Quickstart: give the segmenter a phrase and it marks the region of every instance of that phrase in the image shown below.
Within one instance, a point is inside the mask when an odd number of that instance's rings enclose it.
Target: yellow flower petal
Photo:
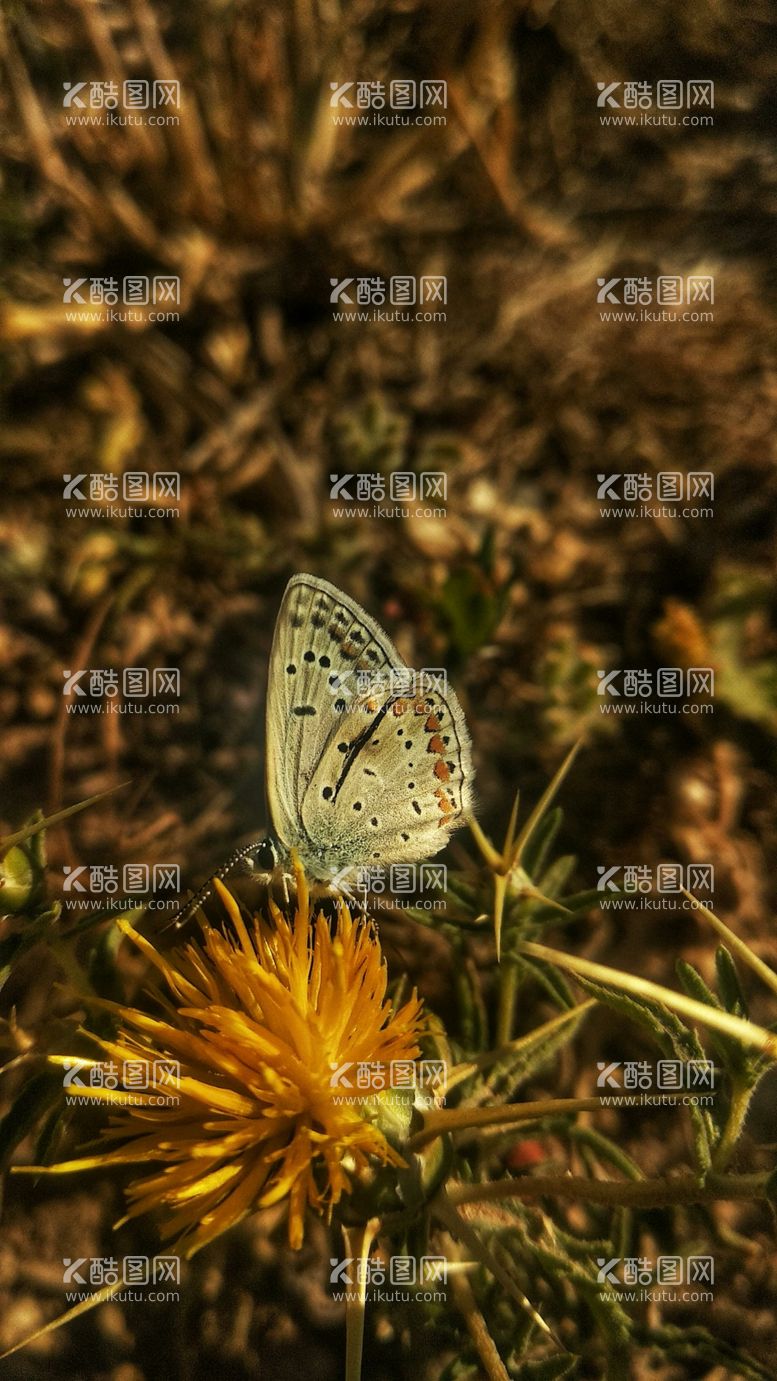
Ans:
[[[291,920],[270,903],[269,921],[246,921],[233,897],[221,883],[214,884],[228,916],[227,934],[204,923],[201,940],[164,957],[124,919],[119,926],[162,976],[170,996],[159,994],[163,1018],[114,1003],[97,1003],[118,1016],[119,1028],[113,1040],[87,1033],[112,1061],[174,1059],[180,1063],[179,1087],[132,1091],[132,1104],[123,1088],[83,1087],[79,1093],[113,1110],[102,1152],[48,1167],[22,1167],[28,1173],[66,1173],[157,1160],[163,1168],[133,1181],[128,1190],[127,1219],[155,1209],[164,1241],[176,1238],[188,1256],[253,1210],[289,1199],[288,1240],[295,1249],[303,1243],[305,1210],[328,1213],[352,1187],[342,1163],[347,1154],[358,1172],[374,1162],[402,1167],[404,1160],[365,1113],[356,1090],[348,1101],[332,1082],[332,1069],[364,1062],[385,1073],[392,1060],[410,1061],[418,1055],[422,1005],[415,994],[395,1013],[386,997],[387,973],[373,924],[354,920],[343,901],[333,926],[323,915],[313,916],[304,873],[296,867],[297,909]],[[52,1056],[52,1062],[62,1066],[79,1057]],[[100,1061],[81,1061],[90,1069]]]

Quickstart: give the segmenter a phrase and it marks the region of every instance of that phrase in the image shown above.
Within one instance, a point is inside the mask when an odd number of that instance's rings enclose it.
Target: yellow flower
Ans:
[[[203,923],[202,939],[165,958],[124,920],[118,923],[162,974],[172,999],[162,998],[164,1019],[118,1004],[100,1003],[121,1018],[115,1040],[92,1038],[121,1070],[126,1062],[170,1060],[180,1063],[179,1087],[132,1093],[131,1105],[123,1088],[89,1087],[78,1091],[113,1107],[117,1113],[102,1137],[124,1143],[118,1148],[46,1168],[51,1173],[159,1160],[165,1168],[134,1181],[127,1190],[128,1218],[159,1208],[161,1233],[189,1256],[251,1211],[289,1198],[288,1233],[293,1249],[303,1244],[305,1206],[328,1213],[351,1188],[351,1176],[374,1161],[401,1167],[405,1162],[358,1102],[333,1081],[333,1070],[364,1063],[387,1074],[389,1062],[411,1060],[419,1053],[420,1001],[415,995],[396,1013],[386,997],[387,972],[373,924],[354,920],[344,902],[338,903],[336,924],[312,912],[304,876],[298,872],[296,914],[291,921],[270,904],[272,925],[257,919],[247,928],[235,901],[222,885],[217,888],[234,930],[229,936]],[[56,1057],[57,1064],[71,1064],[73,1057]]]

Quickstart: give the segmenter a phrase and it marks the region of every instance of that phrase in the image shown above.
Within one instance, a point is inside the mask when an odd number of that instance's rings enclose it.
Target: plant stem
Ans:
[[[601,1097],[578,1099],[570,1098],[549,1099],[492,1107],[470,1108],[465,1107],[449,1110],[436,1110],[426,1115],[424,1128],[407,1141],[407,1148],[414,1151],[442,1133],[482,1127],[511,1124],[560,1113],[598,1110],[601,1106]]]
[[[683,889],[685,896],[695,903],[695,913],[704,918],[747,966],[751,968],[773,992],[777,993],[777,974],[760,959],[747,944],[708,908],[697,901],[687,889]]]
[[[689,1018],[720,1031],[738,1040],[744,1047],[762,1050],[773,1059],[777,1059],[777,1036],[762,1027],[652,982],[533,942],[522,942],[520,948],[522,952],[599,983],[603,983],[645,999],[659,1002]]]
[[[455,1205],[513,1198],[531,1200],[547,1197],[623,1207],[652,1208],[727,1200],[768,1199],[768,1174],[728,1175],[710,1174],[703,1185],[694,1177],[686,1175],[657,1180],[629,1181],[609,1181],[567,1176],[546,1177],[530,1176],[492,1182],[480,1185],[451,1185],[448,1190],[448,1199]]]
[[[477,1304],[470,1284],[465,1274],[453,1271],[450,1278],[455,1303],[460,1311],[489,1381],[509,1381],[509,1377],[484,1318]],[[455,1242],[448,1236],[446,1247],[446,1254],[451,1261],[460,1259]]]
[[[44,830],[48,830],[62,821],[71,817],[117,791],[132,784],[131,779],[117,785],[28,825],[12,834],[0,839],[0,851],[4,851],[12,846],[23,842]]]
[[[368,1274],[364,1266],[380,1227],[380,1219],[372,1218],[365,1225],[353,1226],[342,1225],[346,1254],[357,1262],[357,1287],[355,1291],[350,1287],[346,1292],[346,1348],[345,1381],[360,1381],[363,1347],[367,1284]]]
[[[499,985],[499,1004],[495,1038],[495,1046],[504,1046],[510,1043],[514,1025],[518,975],[518,964],[513,960],[508,959],[503,962],[500,968]]]
[[[443,1186],[435,1198],[433,1206],[435,1214],[445,1225],[458,1241],[462,1242],[475,1259],[481,1263],[502,1286],[508,1294],[524,1309],[535,1324],[563,1351],[562,1345],[549,1326],[518,1285],[511,1272],[495,1255],[489,1242],[482,1239],[463,1215],[459,1213],[448,1191]]]

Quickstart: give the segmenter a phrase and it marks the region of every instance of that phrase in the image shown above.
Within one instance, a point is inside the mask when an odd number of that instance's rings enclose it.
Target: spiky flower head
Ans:
[[[293,1249],[302,1246],[306,1207],[329,1216],[358,1173],[373,1164],[403,1166],[403,1157],[369,1116],[368,1104],[345,1093],[332,1070],[368,1065],[385,1086],[390,1063],[416,1058],[422,1006],[415,994],[395,1013],[386,995],[387,971],[373,924],[353,917],[344,901],[338,902],[335,922],[313,912],[303,876],[298,873],[296,912],[290,919],[270,903],[269,917],[246,924],[233,897],[222,885],[217,888],[232,925],[227,935],[204,922],[201,939],[165,957],[123,919],[118,924],[158,970],[170,995],[158,994],[164,1012],[160,1018],[121,1004],[99,1003],[118,1015],[118,1032],[112,1041],[92,1036],[113,1065],[123,1070],[181,1067],[174,1086],[129,1093],[125,1087],[89,1086],[87,1095],[110,1106],[114,1114],[95,1155],[46,1168],[52,1173],[158,1160],[162,1168],[130,1183],[126,1220],[151,1210],[158,1211],[161,1234],[189,1256],[250,1212],[288,1199],[288,1236]]]

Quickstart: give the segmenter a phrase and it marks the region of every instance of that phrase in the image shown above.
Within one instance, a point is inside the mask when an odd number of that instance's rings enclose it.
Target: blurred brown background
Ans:
[[[53,810],[128,779],[132,785],[49,838],[54,894],[65,863],[177,860],[191,885],[262,828],[262,715],[267,657],[278,600],[289,574],[305,568],[335,581],[382,622],[412,665],[447,665],[472,727],[483,825],[500,835],[516,785],[534,800],[568,747],[585,731],[588,743],[564,792],[564,845],[579,856],[577,885],[594,887],[599,864],[714,861],[717,906],[764,957],[773,959],[775,659],[775,393],[766,284],[775,192],[766,113],[774,40],[766,4],[609,2],[377,3],[181,3],[7,2],[2,21],[3,272],[0,317],[5,383],[0,567],[7,596],[0,626],[2,826],[15,830],[37,805]],[[712,665],[718,687],[713,716],[608,720],[598,712],[597,668]],[[63,668],[180,666],[180,715],[76,718],[65,714]],[[576,933],[590,954],[667,982],[678,952],[709,968],[711,938],[682,914],[623,924],[595,913]],[[609,275],[712,274],[716,282],[713,322],[602,322],[595,280]],[[68,323],[61,297],[64,276],[179,275],[180,322]],[[354,520],[333,515],[330,473],[446,470],[447,518]],[[716,85],[712,128],[602,126],[596,82],[710,78]],[[447,124],[430,129],[335,125],[329,105],[330,82],[447,79]],[[597,474],[715,471],[713,520],[601,518]],[[334,322],[329,280],[406,274],[447,276],[446,323]],[[67,126],[62,84],[134,77],[181,81],[179,125]],[[66,518],[63,474],[180,471],[179,518]],[[290,1375],[299,1338],[281,1306],[264,1340],[267,1375]],[[121,1343],[102,1337],[100,1371],[124,1381],[206,1363],[146,1363],[142,1337],[129,1370],[118,1371]],[[213,1345],[229,1376],[246,1376],[236,1302]],[[47,1374],[92,1375],[76,1356],[93,1323],[56,1339]],[[325,1328],[313,1375],[333,1375],[337,1350]],[[730,1297],[724,1309],[732,1336],[758,1331]],[[29,1359],[11,1375],[41,1375]]]

